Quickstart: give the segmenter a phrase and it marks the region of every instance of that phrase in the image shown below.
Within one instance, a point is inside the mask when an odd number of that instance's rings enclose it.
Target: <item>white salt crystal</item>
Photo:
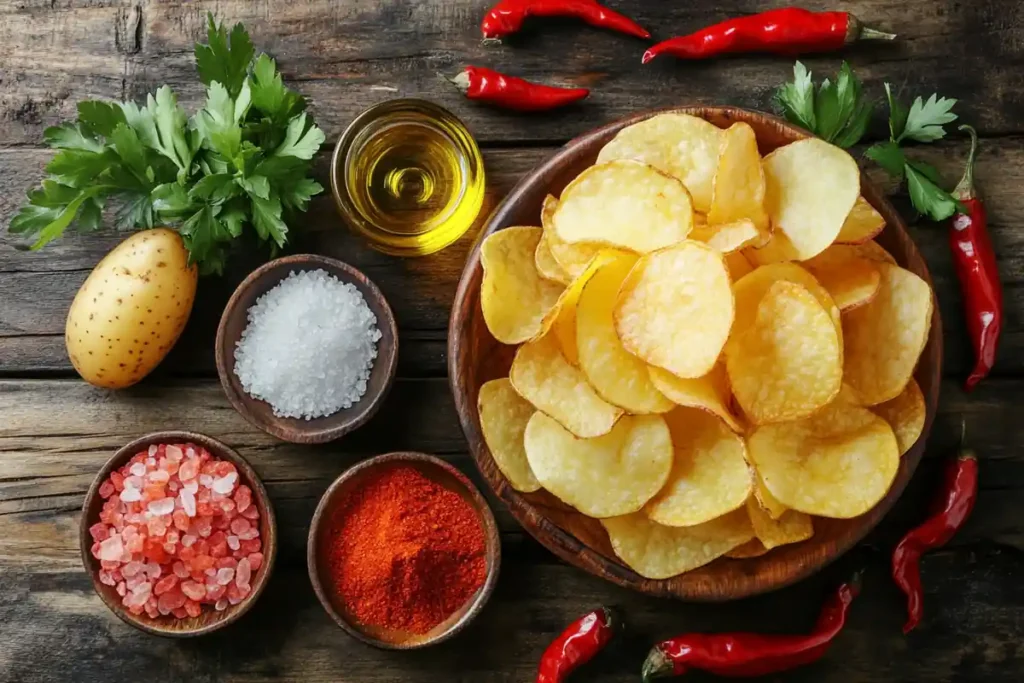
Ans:
[[[156,516],[169,515],[174,511],[174,498],[166,497],[161,499],[149,502],[147,509],[149,513]]]
[[[119,560],[123,552],[124,548],[120,535],[116,534],[101,542],[98,552],[98,558],[102,561],[114,561]]]
[[[228,535],[226,538],[227,546],[233,551],[237,551],[240,547],[240,542],[238,537],[234,535]]]
[[[149,457],[152,457],[156,455],[158,451],[158,447],[154,444],[155,445],[150,445],[148,449],[148,453],[147,453]]]
[[[212,486],[214,479],[212,475],[206,474],[201,474],[198,478],[199,484],[205,488],[209,488]]]
[[[120,495],[120,500],[126,503],[140,501],[141,499],[141,491],[131,486],[126,484]]]
[[[136,462],[131,465],[130,470],[131,474],[135,476],[144,476],[147,470],[146,465],[140,462]]]
[[[188,517],[193,517],[196,515],[196,502],[195,497],[186,485],[179,493],[179,498],[182,508]]]
[[[231,492],[238,477],[237,472],[231,472],[223,477],[215,479],[212,484],[212,488],[215,493],[226,495]]]
[[[188,491],[192,494],[197,494],[199,485],[195,479],[193,479],[182,485],[183,489]]]
[[[230,584],[234,577],[235,573],[235,569],[228,567],[218,569],[217,574],[217,582],[221,585],[226,585]]]

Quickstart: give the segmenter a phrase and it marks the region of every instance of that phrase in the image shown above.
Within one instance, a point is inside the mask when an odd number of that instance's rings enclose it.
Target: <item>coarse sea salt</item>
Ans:
[[[248,311],[248,323],[235,349],[235,372],[246,393],[270,404],[276,416],[311,419],[332,414],[353,405],[364,395],[381,336],[375,316],[356,286],[342,282],[322,269],[292,273],[260,298]]]

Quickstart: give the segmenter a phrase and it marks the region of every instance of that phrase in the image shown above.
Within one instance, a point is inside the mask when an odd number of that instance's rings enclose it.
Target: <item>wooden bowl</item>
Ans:
[[[883,517],[902,492],[920,460],[936,413],[941,378],[942,334],[939,310],[935,305],[929,340],[915,374],[926,398],[927,416],[921,439],[903,457],[894,484],[884,499],[868,513],[851,520],[815,519],[815,536],[806,542],[780,547],[761,557],[741,560],[722,559],[696,570],[665,580],[644,579],[616,558],[601,523],[580,514],[545,491],[527,494],[514,491],[496,466],[481,434],[476,396],[483,382],[508,375],[515,348],[498,343],[487,330],[482,316],[479,295],[482,274],[478,246],[469,257],[458,288],[449,327],[449,369],[451,386],[461,423],[477,465],[490,486],[529,533],[563,560],[621,586],[658,596],[704,601],[735,599],[783,587],[816,572],[860,541]],[[700,116],[724,129],[740,120],[753,126],[763,155],[784,144],[810,136],[805,131],[769,115],[736,108],[692,106],[649,111],[606,125],[574,140],[523,178],[495,211],[482,233],[482,237],[512,225],[538,225],[540,206],[547,193],[559,194],[572,178],[595,161],[600,148],[624,127],[668,110]],[[862,194],[886,219],[887,227],[877,240],[902,265],[932,284],[927,266],[908,234],[904,222],[879,189],[862,176]]]
[[[107,607],[126,623],[148,633],[170,637],[189,637],[203,635],[232,624],[250,609],[263,591],[274,566],[277,549],[276,525],[274,513],[269,497],[256,473],[246,460],[224,443],[205,435],[188,431],[160,431],[137,439],[120,448],[105,464],[97,475],[85,497],[80,525],[80,546],[84,565],[91,578],[95,590]],[[264,559],[260,568],[253,573],[250,593],[243,601],[220,612],[204,605],[200,617],[179,619],[169,615],[154,619],[145,614],[134,615],[124,607],[114,587],[101,583],[98,577],[100,563],[90,552],[93,541],[88,528],[99,521],[99,516],[104,500],[99,494],[99,488],[113,470],[121,467],[136,454],[153,444],[190,443],[203,447],[216,457],[231,462],[238,470],[240,483],[249,486],[252,491],[253,501],[260,513],[259,523]]]
[[[375,414],[389,392],[396,372],[398,352],[398,330],[392,311],[379,289],[360,271],[340,261],[319,255],[305,254],[280,258],[267,263],[254,271],[238,286],[226,305],[218,327],[215,345],[216,364],[221,383],[232,406],[251,424],[284,441],[308,444],[322,443],[337,439],[361,426]],[[366,392],[361,399],[349,408],[340,410],[330,415],[309,420],[276,416],[267,402],[254,398],[245,392],[235,372],[235,348],[247,324],[247,311],[259,298],[291,273],[318,269],[323,269],[343,282],[352,284],[358,288],[377,320],[377,327],[382,335],[377,345],[378,355],[371,370]]]
[[[307,546],[307,561],[310,580],[323,607],[335,622],[350,635],[363,642],[382,649],[397,650],[418,649],[450,639],[463,629],[480,613],[493,591],[499,574],[501,550],[500,537],[494,517],[484,497],[462,472],[450,464],[434,456],[411,452],[396,452],[373,457],[350,468],[335,480],[322,497],[312,519]],[[324,550],[334,514],[350,492],[358,488],[366,475],[382,468],[405,464],[414,467],[427,477],[448,489],[457,493],[474,508],[484,529],[486,548],[487,576],[482,586],[453,614],[424,635],[361,625],[356,622],[343,602],[331,587],[327,564],[328,554]]]

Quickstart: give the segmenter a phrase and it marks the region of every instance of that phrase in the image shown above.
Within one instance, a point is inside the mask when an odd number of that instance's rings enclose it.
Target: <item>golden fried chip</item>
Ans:
[[[672,471],[666,484],[644,508],[645,514],[653,521],[668,526],[694,526],[714,519],[743,506],[753,489],[753,475],[746,458],[744,441],[715,415],[694,408],[678,408],[665,416],[671,435],[674,452]]]
[[[763,480],[758,473],[755,479],[754,498],[757,503],[766,514],[773,520],[778,520],[789,509],[774,497],[764,484]]]
[[[669,113],[655,116],[624,128],[599,153],[597,162],[602,163],[618,159],[633,159],[650,165],[681,180],[693,198],[693,204],[697,211],[707,213],[711,206],[714,174],[717,168],[724,131],[701,118],[684,114]]]
[[[672,402],[680,406],[704,410],[721,418],[734,432],[743,433],[743,427],[739,419],[730,408],[731,389],[730,389],[724,363],[717,363],[708,374],[697,378],[680,378],[667,371],[651,366],[647,369],[655,387]]]
[[[504,378],[487,382],[481,386],[478,397],[478,407],[481,429],[486,443],[497,466],[515,490],[523,492],[533,492],[541,487],[529,465],[524,446],[524,436],[526,425],[535,411],[533,406],[519,396],[508,379]]]
[[[840,231],[836,238],[836,243],[847,244],[860,244],[873,238],[885,228],[885,220],[864,197],[860,196],[846,218]]]
[[[571,283],[572,279],[569,275],[554,258],[550,249],[546,233],[538,243],[535,253],[535,264],[540,275],[544,278],[563,285],[567,285]]]
[[[802,264],[819,282],[829,293],[842,313],[869,303],[877,293],[881,277],[875,262],[857,254],[857,247],[835,244]]]
[[[759,504],[753,497],[747,501],[747,510],[755,533],[758,539],[765,548],[769,550],[782,545],[800,542],[813,537],[813,526],[811,517],[804,513],[794,510],[789,510],[780,515],[777,519],[772,518]]]
[[[542,486],[561,500],[588,516],[599,518],[628,514],[639,510],[664,484],[672,467],[672,441],[664,420],[659,416],[628,416],[621,418],[609,434],[589,439],[577,438],[558,423],[542,413],[535,413],[526,427],[524,442],[529,464]]]
[[[747,559],[759,557],[766,554],[769,550],[756,538],[736,548],[725,553],[725,557],[736,559]]]
[[[595,255],[583,272],[574,278],[569,285],[564,289],[555,303],[542,319],[540,330],[530,339],[533,341],[547,335],[558,319],[562,316],[562,312],[567,309],[575,309],[578,303],[579,297],[587,283],[602,265],[614,259],[620,253],[613,250],[602,250]]]
[[[550,332],[556,339],[560,349],[567,362],[576,367],[579,365],[576,338],[576,314],[577,306],[575,302],[565,304],[561,309],[552,327]]]
[[[922,434],[926,418],[926,404],[920,388],[912,377],[901,393],[895,398],[873,407],[873,411],[888,422],[894,431],[901,455],[905,454],[917,441]]]
[[[699,377],[708,373],[714,365],[729,334],[733,319],[733,298],[729,276],[722,255],[706,245],[691,240],[642,257],[634,267],[620,289],[614,314],[617,333],[628,351],[650,364],[667,370],[680,377]]]
[[[853,247],[857,255],[870,260],[897,265],[896,259],[873,239]]]
[[[777,281],[788,281],[799,285],[808,290],[828,312],[836,328],[837,333],[841,333],[842,325],[840,312],[828,293],[809,272],[797,263],[772,263],[757,267],[751,273],[736,281],[733,290],[735,298],[735,321],[731,336],[738,336],[752,324],[759,304],[770,287]]]
[[[480,298],[485,322],[494,338],[505,344],[517,344],[532,338],[542,330],[544,318],[556,304],[565,287],[542,278],[537,270],[534,255],[543,231],[537,227],[511,227],[492,234],[483,241],[480,254],[483,276]]]
[[[584,243],[569,244],[559,239],[555,231],[552,218],[559,202],[553,195],[547,195],[542,205],[541,214],[541,222],[544,232],[543,242],[547,244],[547,249],[553,259],[570,281],[583,273],[586,268],[601,249],[601,245]]]
[[[665,579],[703,566],[755,538],[749,518],[744,509],[739,509],[716,519],[692,527],[669,527],[655,523],[640,513],[600,520],[608,533],[614,552],[622,561],[640,575],[652,579]]]
[[[750,219],[741,219],[734,222],[721,224],[707,225],[696,228],[690,233],[690,239],[705,243],[724,254],[735,252],[759,242],[762,238],[762,234]]]
[[[747,219],[759,233],[767,231],[769,223],[764,204],[766,182],[755,133],[749,124],[739,121],[724,132],[722,146],[714,179],[711,206],[707,216],[710,224],[727,224]]]
[[[743,251],[738,251],[725,254],[725,260],[731,279],[734,283],[749,273],[753,271],[753,267]]]

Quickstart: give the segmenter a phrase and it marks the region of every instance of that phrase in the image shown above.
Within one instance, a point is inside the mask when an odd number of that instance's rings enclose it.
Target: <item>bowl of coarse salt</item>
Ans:
[[[398,335],[393,313],[378,288],[361,272],[339,260],[308,254],[277,258],[254,271],[237,288],[224,309],[218,328],[215,350],[219,378],[231,405],[249,422],[277,438],[296,443],[321,443],[334,440],[361,426],[375,414],[391,387],[397,366]]]

